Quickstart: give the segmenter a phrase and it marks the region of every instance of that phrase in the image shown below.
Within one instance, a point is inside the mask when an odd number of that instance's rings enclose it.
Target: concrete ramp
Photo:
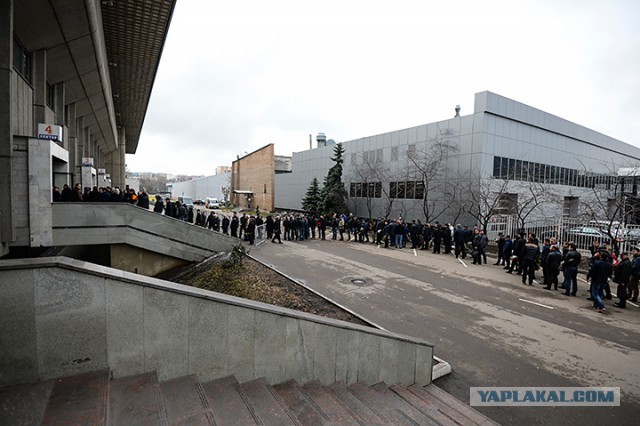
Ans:
[[[217,253],[230,251],[240,241],[229,236],[201,227],[124,203],[53,203],[52,208],[52,246],[110,246],[110,261],[109,266],[150,276],[179,265],[176,261],[189,262],[199,262]]]

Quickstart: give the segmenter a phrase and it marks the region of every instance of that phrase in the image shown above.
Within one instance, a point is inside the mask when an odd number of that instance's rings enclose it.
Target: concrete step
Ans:
[[[385,419],[377,414],[366,404],[350,391],[344,383],[340,382],[326,387],[327,391],[333,394],[335,399],[339,401],[342,405],[346,407],[361,424],[370,425],[384,425],[389,423]]]
[[[166,425],[168,421],[156,373],[152,372],[117,379],[110,381],[108,423],[113,426],[126,425]]]
[[[307,393],[299,386],[295,380],[291,380],[284,383],[273,386],[285,403],[290,412],[295,416],[300,423],[306,426],[326,424],[330,419]]]
[[[262,424],[266,426],[301,425],[294,415],[288,410],[285,403],[272,386],[268,384],[265,379],[256,379],[241,385],[249,400],[255,409],[257,416]]]
[[[377,388],[361,383],[357,383],[349,386],[349,390],[352,392],[375,412],[389,423],[395,425],[402,425],[413,426],[434,424],[425,416],[414,413],[415,410],[398,397],[393,398],[381,392]]]
[[[54,383],[53,379],[43,382],[23,384],[5,387],[0,390],[0,425],[10,425],[14,424],[27,425],[37,425],[41,424],[50,396]]]
[[[203,389],[200,385],[195,375],[188,375],[160,383],[160,389],[167,415],[167,419],[170,424],[178,424],[205,425],[214,424],[213,416]]]
[[[42,422],[43,425],[64,425],[81,424],[94,425],[105,424],[107,414],[109,382],[109,370],[87,373],[64,378],[56,379],[52,388]]]
[[[457,416],[449,414],[447,409],[441,410],[439,405],[430,404],[420,398],[404,386],[395,385],[389,388],[408,403],[438,424],[447,426],[460,425],[464,425],[465,423],[461,421],[461,418]]]
[[[460,401],[433,384],[423,387],[419,385],[413,385],[406,388],[428,404],[437,408],[445,414],[461,424],[470,425],[481,425],[486,426],[498,424],[468,405]]]
[[[383,396],[388,404],[394,406],[407,416],[421,425],[437,425],[437,422],[430,418],[393,392],[386,383],[378,383],[372,387],[382,396]]]
[[[212,411],[215,422],[219,425],[257,425],[259,421],[257,417],[254,409],[243,389],[234,376],[228,376],[223,378],[217,379],[203,384],[202,386]]]
[[[303,389],[321,409],[326,415],[332,423],[343,425],[364,425],[355,415],[337,401],[332,394],[325,390],[325,387],[318,382],[313,382],[304,385]]]

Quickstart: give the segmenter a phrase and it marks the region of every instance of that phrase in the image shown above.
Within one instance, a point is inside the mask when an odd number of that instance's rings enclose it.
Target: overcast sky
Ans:
[[[458,0],[454,1],[406,0],[268,0],[177,0],[136,155],[126,155],[129,171],[211,175],[219,165],[229,165],[237,157],[274,142],[277,156],[309,149],[309,135],[321,132],[339,142],[452,118],[456,104],[462,105],[461,115],[473,114],[474,93],[488,90],[640,147],[640,2],[636,0],[540,0],[524,1]]]

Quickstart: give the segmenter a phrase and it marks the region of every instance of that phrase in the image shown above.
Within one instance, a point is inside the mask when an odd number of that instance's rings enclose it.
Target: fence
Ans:
[[[259,245],[265,241],[267,236],[266,233],[266,224],[261,224],[263,225],[256,226],[256,235],[255,242],[256,246]]]
[[[541,242],[548,238],[556,238],[558,243],[573,241],[580,250],[587,251],[595,241],[598,245],[605,244],[613,247],[617,246],[617,251],[628,252],[640,243],[640,225],[628,225],[607,221],[583,221],[574,218],[562,217],[543,219],[526,222],[524,228],[516,216],[502,215],[497,215],[490,218],[487,228],[487,235],[490,241],[497,240],[499,232],[512,237],[521,232],[527,234],[534,233]]]

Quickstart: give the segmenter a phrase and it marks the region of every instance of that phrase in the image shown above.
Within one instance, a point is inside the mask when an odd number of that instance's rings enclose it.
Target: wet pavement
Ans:
[[[266,242],[250,249],[253,256],[388,330],[425,339],[435,344],[435,355],[450,363],[454,372],[436,381],[438,385],[461,400],[468,403],[470,386],[616,386],[622,389],[621,407],[477,407],[480,411],[502,424],[603,424],[609,422],[620,424],[637,424],[640,411],[640,310],[632,305],[625,310],[614,308],[612,301],[606,301],[607,313],[599,314],[591,309],[591,302],[586,300],[588,285],[583,281],[579,283],[579,297],[565,297],[558,291],[544,290],[540,284],[524,286],[519,275],[507,275],[501,267],[490,264],[479,266],[444,254],[436,255],[428,251],[385,249],[374,245],[349,242],[311,240],[303,242],[284,241],[282,245]]]

